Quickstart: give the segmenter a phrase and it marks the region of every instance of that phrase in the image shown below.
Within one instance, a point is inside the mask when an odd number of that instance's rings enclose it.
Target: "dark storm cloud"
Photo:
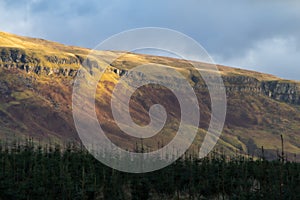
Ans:
[[[198,41],[213,57],[217,63],[222,63],[275,74],[282,77],[299,80],[300,72],[299,62],[300,58],[300,5],[299,1],[237,1],[216,1],[212,0],[202,1],[193,0],[183,1],[176,0],[164,1],[141,1],[119,0],[113,1],[105,0],[99,1],[95,0],[89,1],[68,0],[62,1],[58,0],[46,1],[41,0],[23,1],[10,1],[0,1],[0,29],[8,32],[53,40],[67,44],[83,46],[92,48],[100,42],[113,34],[132,28],[151,26],[170,28],[183,32]]]

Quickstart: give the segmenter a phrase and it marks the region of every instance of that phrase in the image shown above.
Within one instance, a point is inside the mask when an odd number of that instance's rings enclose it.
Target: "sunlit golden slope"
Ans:
[[[40,39],[28,38],[0,32],[0,135],[2,139],[21,138],[29,136],[47,142],[79,141],[74,125],[72,114],[72,88],[77,71],[90,51],[89,49],[68,46]],[[299,82],[284,80],[271,75],[223,66],[218,66],[223,78],[226,88],[228,104],[227,116],[224,130],[216,148],[232,153],[238,152],[258,155],[261,147],[264,146],[266,154],[269,158],[274,158],[280,146],[280,135],[284,134],[285,144],[285,150],[291,154],[300,154],[300,113]],[[187,61],[164,57],[127,53],[111,63],[107,61],[122,54],[115,51],[99,51],[100,58],[96,61],[102,67],[109,66],[97,88],[96,109],[99,121],[110,139],[117,144],[128,149],[134,149],[136,144],[141,141],[130,137],[122,132],[115,123],[112,116],[110,106],[110,99],[113,88],[123,74],[128,70],[138,65],[147,63],[162,64],[175,69],[184,75],[194,88],[200,103],[201,115],[201,121],[199,127],[199,132],[191,151],[196,151],[206,132],[210,119],[210,99],[208,91],[202,87],[203,81],[200,75],[195,72]],[[176,132],[180,118],[180,108],[172,93],[165,88],[158,88],[150,85],[143,87],[133,95],[130,105],[130,109],[133,120],[142,125],[149,123],[148,109],[152,105],[158,103],[164,105],[169,115],[169,120],[162,132],[150,140],[143,141],[145,146],[150,149],[154,149],[161,145],[169,142]],[[205,71],[210,69],[210,64],[199,63]]]

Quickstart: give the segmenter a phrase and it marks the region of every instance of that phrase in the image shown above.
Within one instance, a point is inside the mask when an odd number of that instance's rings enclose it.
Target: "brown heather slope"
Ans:
[[[0,138],[5,139],[25,138],[29,136],[45,142],[59,143],[69,141],[79,141],[72,117],[72,87],[77,71],[89,52],[89,49],[68,46],[40,39],[28,38],[0,32]],[[228,105],[227,115],[224,129],[216,148],[221,149],[228,153],[259,154],[261,146],[264,146],[267,158],[276,158],[276,152],[280,147],[280,135],[284,135],[285,145],[285,151],[290,155],[300,153],[300,83],[281,79],[273,76],[256,72],[222,66],[218,66],[223,78],[226,89]],[[192,70],[188,62],[172,58],[129,53],[117,59],[111,64],[106,63],[110,58],[119,56],[120,52],[102,51],[97,53],[102,58],[96,61],[102,66],[109,66],[97,87],[96,106],[97,115],[102,127],[113,142],[127,149],[133,149],[139,141],[123,133],[114,122],[110,107],[110,96],[115,85],[121,76],[127,73],[127,70],[141,64],[150,63],[163,64],[176,69],[181,73],[185,75],[194,88],[200,103],[201,119],[198,136],[190,150],[194,151],[200,145],[210,120],[210,97],[199,74]],[[168,143],[175,135],[180,119],[180,111],[179,104],[173,94],[166,88],[155,85],[145,85],[133,94],[130,104],[130,111],[133,119],[137,124],[146,125],[149,121],[148,110],[151,105],[159,103],[165,107],[168,113],[168,119],[165,127],[160,133],[152,138],[143,141],[145,146],[150,149],[154,149],[161,145]],[[203,66],[209,68],[209,64],[197,63]],[[97,70],[97,67],[91,67],[91,70]]]

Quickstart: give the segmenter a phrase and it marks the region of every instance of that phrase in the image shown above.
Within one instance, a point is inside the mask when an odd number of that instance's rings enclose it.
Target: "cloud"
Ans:
[[[223,56],[214,56],[215,61],[221,63],[226,64],[230,66],[236,66],[263,72],[271,74],[275,74],[279,75],[284,78],[290,79],[299,80],[300,76],[300,69],[299,65],[300,53],[300,48],[296,45],[299,43],[295,38],[291,37],[287,38],[276,37],[268,39],[258,41],[241,56],[227,58]]]
[[[297,64],[298,46],[300,46],[300,2],[291,0],[282,1],[278,0],[268,1],[253,0],[247,1],[233,0],[229,5],[227,1],[195,0],[189,0],[185,1],[175,0],[158,1],[160,0],[144,1],[118,0],[92,0],[88,1],[78,0],[34,0],[28,1],[22,0],[18,1],[0,0],[0,30],[35,37],[39,37],[71,45],[83,46],[92,48],[105,39],[114,34],[128,29],[149,26],[165,27],[180,31],[190,36],[199,42],[209,53],[215,57],[217,62],[226,62],[236,66],[260,66],[253,69],[271,73],[282,77],[298,79],[295,74],[299,74]],[[277,47],[281,48],[283,56],[278,56]],[[275,40],[282,40],[284,44]]]
[[[20,12],[21,8],[19,5],[11,5],[9,4],[5,1],[0,1],[0,29],[7,32],[17,33],[21,33],[25,35],[27,35],[33,32],[33,27],[28,17],[28,12],[26,12],[27,9],[28,8],[26,4],[23,4],[22,9],[26,10]]]

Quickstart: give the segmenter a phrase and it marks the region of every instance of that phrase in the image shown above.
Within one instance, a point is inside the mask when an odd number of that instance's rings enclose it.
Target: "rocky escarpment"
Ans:
[[[81,64],[85,65],[90,74],[93,74],[93,68],[99,68],[98,63],[87,58],[86,60],[81,56],[77,55],[73,56],[69,56],[66,58],[62,58],[54,55],[50,56],[49,55],[41,56],[33,54],[29,56],[24,50],[15,48],[0,48],[0,67],[8,69],[18,69],[26,72],[27,73],[33,73],[39,75],[53,75],[62,76],[75,77]],[[107,71],[112,72],[120,76],[121,76],[127,73],[127,70],[123,70],[118,68],[111,65],[108,67]]]
[[[77,70],[75,67],[70,66],[79,66],[80,62],[81,62],[80,58],[70,56],[66,58],[60,58],[56,56],[39,56],[34,54],[28,55],[25,51],[21,49],[9,48],[2,48],[0,51],[0,67],[8,69],[19,69],[24,71],[27,73],[34,73],[38,75],[57,75],[68,76],[72,77],[76,76]]]
[[[288,103],[300,105],[300,83],[289,81],[281,80],[261,81],[256,79],[256,78],[244,76],[225,76],[223,78],[227,93],[238,92],[249,92],[255,94],[262,94],[266,95],[271,98],[276,100],[281,101]]]
[[[264,93],[270,97],[277,100],[300,105],[300,85],[296,83],[287,82],[277,81],[269,81],[267,82],[263,82],[261,86]]]
[[[237,75],[230,76],[223,76],[222,78],[226,89],[226,93],[229,95],[235,92],[246,93],[250,93],[254,95],[265,95],[275,100],[281,101],[287,103],[300,105],[300,83],[295,82],[286,80],[278,80],[262,81],[252,77]],[[143,73],[130,73],[126,70],[119,69],[115,67],[110,67],[108,70],[117,74],[120,76],[126,75],[131,79],[139,80],[137,79],[147,79]],[[190,78],[197,88],[203,89],[207,89],[202,78],[198,77],[192,75]],[[174,78],[168,78],[171,86],[177,85],[179,88],[183,80]],[[164,77],[160,77],[159,81],[165,79]]]
[[[83,57],[77,55],[65,57],[61,57],[54,55],[48,55],[42,56],[34,54],[29,54],[24,51],[26,50],[15,48],[0,48],[0,67],[8,69],[18,69],[30,74],[31,73],[50,76],[54,75],[68,77],[75,77],[81,64],[85,61]],[[249,76],[232,74],[234,75],[227,75],[222,77],[225,85],[227,94],[230,95],[231,93],[238,92],[257,94],[262,94],[276,100],[288,103],[300,105],[300,84],[296,82],[280,80],[263,81]],[[121,76],[125,75],[133,79],[144,79],[145,77],[142,73],[133,75],[126,70],[120,68],[114,65],[112,65],[107,68],[107,72],[111,72]],[[195,87],[202,88],[207,88],[201,78],[191,75],[190,80],[195,83]],[[99,68],[98,64],[90,60],[86,60],[85,63],[89,71],[92,75],[94,67]],[[180,84],[180,80],[169,79],[171,85]]]

